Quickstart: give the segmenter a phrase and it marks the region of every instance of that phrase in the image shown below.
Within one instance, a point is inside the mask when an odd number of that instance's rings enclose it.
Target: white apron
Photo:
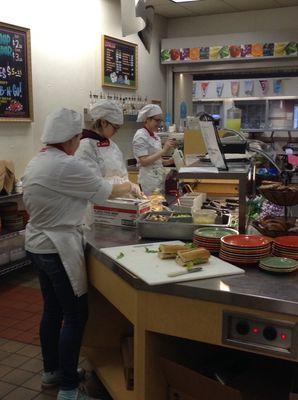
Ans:
[[[141,186],[142,190],[146,196],[151,195],[153,191],[158,191],[164,195],[165,188],[166,170],[163,166],[157,167],[159,166],[151,166],[146,167],[140,166],[139,169],[139,173],[138,182]]]
[[[157,190],[164,194],[165,189],[166,169],[163,167],[161,158],[152,164],[147,166],[143,166],[138,163],[139,169],[139,173],[138,182],[141,186],[142,190],[145,195],[151,195],[153,191]],[[146,128],[142,128],[137,131],[134,137],[133,142],[133,149],[134,155],[137,159],[140,157],[154,154],[162,149],[160,138],[156,135],[151,135]]]
[[[79,297],[87,292],[87,277],[84,253],[84,246],[83,235],[81,230],[73,228],[57,228],[49,230],[43,230],[44,234],[48,236],[53,243],[57,250],[69,279],[75,294]]]

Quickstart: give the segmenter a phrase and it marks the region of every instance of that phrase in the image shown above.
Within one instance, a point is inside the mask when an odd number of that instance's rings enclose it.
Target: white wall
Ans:
[[[21,176],[27,163],[41,146],[40,137],[46,115],[60,106],[69,107],[81,112],[87,106],[90,90],[99,89],[101,84],[101,34],[122,38],[121,25],[120,0],[53,0],[49,1],[23,0],[14,0],[12,8],[11,2],[2,2],[1,7],[1,22],[13,24],[30,28],[31,32],[31,43],[34,113],[34,123],[22,123],[0,122],[0,159],[12,159],[15,163],[17,177]],[[137,93],[150,99],[159,99],[165,102],[165,71],[159,62],[160,38],[166,36],[166,20],[156,16],[154,34],[150,53],[149,55],[136,34],[123,39],[138,44],[139,54],[139,86]]]
[[[190,17],[170,19],[168,23],[168,37],[180,37],[208,35],[248,32],[297,29],[297,24],[298,6],[294,7],[287,7],[275,9],[241,12],[208,16]]]

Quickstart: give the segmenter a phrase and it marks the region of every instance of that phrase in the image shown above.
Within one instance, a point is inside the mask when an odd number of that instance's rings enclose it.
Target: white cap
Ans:
[[[41,137],[41,141],[46,144],[50,144],[63,143],[71,139],[82,132],[82,116],[76,111],[64,108],[61,108],[47,116],[42,136]]]
[[[118,125],[122,125],[123,123],[123,110],[115,103],[109,100],[107,100],[103,99],[98,101],[93,105],[90,108],[90,114],[93,120],[95,121],[99,119],[103,119],[111,123],[117,124]]]
[[[147,118],[162,114],[163,113],[161,107],[155,104],[147,104],[139,111],[137,119],[137,122],[142,122],[146,121]]]

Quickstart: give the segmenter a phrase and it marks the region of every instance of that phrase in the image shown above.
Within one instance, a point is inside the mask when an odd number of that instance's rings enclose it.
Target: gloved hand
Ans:
[[[131,185],[131,193],[134,197],[139,198],[145,197],[144,196],[141,190],[139,185],[131,182],[130,181]]]
[[[164,144],[163,149],[166,154],[170,149],[172,149],[176,147],[176,139],[168,139]]]

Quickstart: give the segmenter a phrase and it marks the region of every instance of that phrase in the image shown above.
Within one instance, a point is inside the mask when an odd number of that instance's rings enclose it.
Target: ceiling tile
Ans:
[[[185,8],[179,5],[175,5],[174,3],[174,6],[162,5],[158,5],[154,6],[155,8],[155,12],[158,14],[168,18],[175,17],[182,17],[191,16],[192,14],[192,12]]]
[[[221,0],[203,0],[205,1],[190,3],[186,3],[185,2],[184,7],[188,9],[197,15],[201,15],[216,14],[226,13],[236,11],[230,5],[225,3]]]
[[[298,6],[298,0],[276,0],[277,3],[281,6]]]
[[[173,18],[190,16],[229,13],[239,11],[247,11],[254,10],[269,9],[292,6],[298,6],[298,0],[202,0],[197,2],[183,3],[177,4],[169,0],[147,0],[146,5],[154,5],[156,13],[168,18]]]
[[[233,7],[235,11],[241,11],[258,10],[272,8],[277,8],[278,6],[277,2],[274,0],[226,0],[222,0],[227,4],[228,4]]]

